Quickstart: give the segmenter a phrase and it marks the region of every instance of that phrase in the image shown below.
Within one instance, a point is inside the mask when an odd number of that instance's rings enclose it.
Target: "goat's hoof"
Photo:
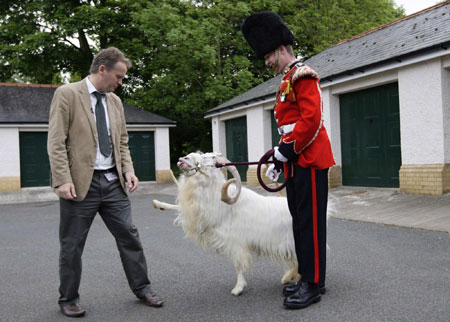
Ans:
[[[232,289],[231,294],[237,296],[241,295],[243,291],[243,288],[239,287],[236,287]]]
[[[283,285],[287,284],[291,282],[297,283],[300,279],[301,277],[298,273],[296,274],[291,274],[287,273],[282,277],[281,282],[282,286]]]

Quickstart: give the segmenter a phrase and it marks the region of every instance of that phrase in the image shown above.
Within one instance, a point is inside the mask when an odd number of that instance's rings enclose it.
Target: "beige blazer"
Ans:
[[[51,104],[49,122],[48,142],[47,146],[51,169],[51,185],[54,189],[65,183],[74,183],[77,197],[73,200],[80,201],[84,199],[89,189],[93,175],[98,139],[96,125],[86,81],[82,81],[61,86],[56,90]],[[113,146],[113,155],[123,189],[127,192],[123,175],[126,171],[134,171],[128,145],[128,136],[122,102],[118,96],[113,93],[108,93],[106,97],[110,128],[110,132]]]

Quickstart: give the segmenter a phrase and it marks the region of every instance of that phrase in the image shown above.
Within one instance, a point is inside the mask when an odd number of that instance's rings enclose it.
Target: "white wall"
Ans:
[[[20,161],[19,138],[19,132],[18,128],[0,128],[0,177],[20,177]]]
[[[340,123],[340,114],[339,95],[333,95],[330,88],[324,88],[322,92],[324,119],[324,124],[331,142],[332,150],[334,158],[336,165],[340,166],[342,165],[341,148]]]
[[[447,69],[442,70],[442,82],[443,94],[442,98],[443,104],[443,127],[444,135],[443,133],[444,139],[444,160],[446,164],[450,163],[450,65]]]
[[[155,170],[170,170],[170,151],[169,132],[169,128],[156,128],[154,137],[155,153]]]
[[[225,157],[226,155],[226,137],[225,124],[224,122],[220,120],[219,116],[216,116],[211,119],[212,124],[212,128],[213,152],[215,152],[222,153]],[[205,152],[212,152],[210,151],[202,151]]]
[[[272,148],[271,119],[272,110],[265,110],[266,106],[262,104],[255,105],[247,109],[219,115],[211,118],[212,128],[213,151],[222,153],[225,156],[227,156],[226,149],[226,136],[225,121],[245,116],[247,121],[247,141],[248,161],[258,161],[266,151]],[[256,167],[256,165],[252,165],[249,167]]]
[[[397,70],[390,70],[388,71],[384,71],[366,76],[363,74],[357,78],[356,77],[345,82],[343,82],[333,85],[328,84],[322,87],[327,89],[331,87],[332,94],[337,95],[357,91],[386,84],[392,83],[398,81],[398,75]]]
[[[270,111],[265,111],[262,105],[258,105],[248,109],[247,112],[247,127],[248,149],[248,161],[257,161],[263,156],[265,152],[271,148],[271,126]],[[256,167],[256,165],[253,165],[249,167]]]
[[[443,121],[443,101],[444,96],[442,87],[443,83],[443,72],[441,59],[437,58],[432,60],[408,66],[401,69],[398,71],[399,85],[400,121],[402,163],[407,165],[416,164],[439,164],[445,162]],[[448,86],[445,91],[449,91]]]

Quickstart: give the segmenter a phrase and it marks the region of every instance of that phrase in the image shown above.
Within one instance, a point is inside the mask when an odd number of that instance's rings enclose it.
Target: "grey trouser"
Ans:
[[[60,284],[59,290],[60,294],[59,305],[68,304],[80,301],[78,291],[80,283],[82,268],[82,262],[81,258],[88,233],[97,211],[109,230],[115,238],[127,279],[131,289],[138,298],[142,298],[150,289],[150,282],[148,278],[146,261],[137,229],[132,222],[130,201],[123,189],[118,179],[111,182],[107,181],[102,171],[94,171],[93,177],[89,191],[85,199],[80,202],[60,199],[60,257],[59,262]]]

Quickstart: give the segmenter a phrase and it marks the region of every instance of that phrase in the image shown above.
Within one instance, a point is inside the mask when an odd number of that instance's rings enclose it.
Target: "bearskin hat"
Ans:
[[[262,11],[254,14],[246,18],[242,23],[241,30],[246,40],[259,58],[263,59],[266,54],[272,52],[281,45],[292,45],[294,41],[294,36],[278,14],[270,11]]]

